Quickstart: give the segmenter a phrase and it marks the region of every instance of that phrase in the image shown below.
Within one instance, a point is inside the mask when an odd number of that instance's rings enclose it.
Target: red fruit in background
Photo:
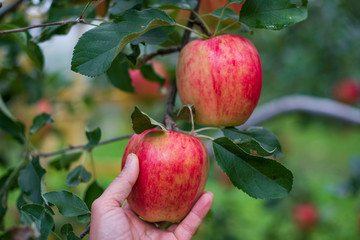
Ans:
[[[50,114],[52,113],[52,107],[50,101],[44,98],[40,99],[36,102],[36,110],[37,114],[45,113]]]
[[[217,9],[226,6],[224,5],[228,3],[228,0],[201,0],[199,11],[200,15],[201,14],[211,13]],[[245,0],[244,0],[242,4],[238,4],[234,3],[235,4],[231,4],[227,7],[232,9],[238,14],[239,14],[243,5],[245,2]]]
[[[203,191],[207,180],[209,163],[207,151],[203,142],[198,138],[178,132],[166,131],[156,129],[152,129],[144,132],[131,138],[125,150],[123,157],[122,167],[124,166],[127,155],[134,152],[138,157],[140,169],[138,178],[127,200],[132,210],[145,220],[151,222],[158,222],[162,221],[175,222],[181,221],[188,213]]]
[[[312,203],[302,203],[296,205],[293,210],[293,218],[298,228],[303,231],[309,231],[314,228],[317,224],[319,220],[317,206]]]
[[[176,71],[176,81],[179,95],[183,104],[194,104],[195,108],[195,122],[201,125],[214,126],[234,126],[243,124],[249,118],[257,104],[260,96],[262,84],[262,69],[259,55],[254,45],[247,39],[241,36],[228,34],[219,36],[206,40],[195,40],[189,43],[181,50],[178,61]]]
[[[334,99],[335,99],[340,102],[351,105],[354,105],[358,103],[360,99],[360,82],[359,82],[352,78],[348,78],[338,82],[334,85],[333,92]]]
[[[131,79],[132,79],[132,84],[135,90],[135,92],[136,96],[142,99],[159,99],[164,98],[169,90],[169,84],[170,80],[167,72],[165,67],[159,62],[153,60],[152,65],[153,63],[153,68],[156,73],[162,77],[166,79],[165,85],[161,88],[160,84],[156,82],[152,82],[144,78],[139,69],[129,70],[129,74]]]
[[[108,9],[109,1],[107,0],[100,0],[92,2],[93,6],[94,4],[96,8],[96,16],[101,17],[105,17]]]

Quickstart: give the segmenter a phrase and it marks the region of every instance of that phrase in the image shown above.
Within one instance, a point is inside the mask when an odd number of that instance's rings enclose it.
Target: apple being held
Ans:
[[[352,78],[348,78],[342,80],[338,82],[334,85],[333,94],[335,99],[340,102],[351,105],[355,105],[359,102],[360,98],[360,82],[359,82]]]
[[[132,81],[132,84],[134,88],[136,96],[141,99],[151,100],[152,99],[161,99],[165,97],[166,96],[169,89],[169,84],[170,80],[167,72],[165,67],[159,62],[155,61],[152,61],[154,71],[160,76],[166,79],[166,81],[163,87],[161,87],[159,83],[150,81],[143,77],[141,73],[140,69],[137,69],[129,70],[129,74]]]
[[[296,224],[299,229],[305,232],[309,231],[314,228],[317,224],[319,219],[317,208],[314,204],[310,202],[305,202],[307,203],[301,203],[296,205],[293,210],[293,218]]]
[[[134,152],[139,158],[139,176],[127,200],[132,210],[147,222],[155,222],[166,221],[175,223],[181,221],[188,213],[194,204],[203,192],[207,180],[209,163],[207,151],[203,142],[196,137],[177,132],[154,129],[150,129],[138,135],[134,135],[130,140],[125,150],[123,157],[122,167],[124,166],[127,155]]]
[[[194,104],[195,108],[195,122],[202,125],[213,126],[234,126],[243,124],[249,118],[257,104],[260,96],[262,84],[262,69],[259,55],[254,45],[247,39],[242,36],[227,34],[222,35],[206,40],[196,40],[192,41],[185,46],[180,53],[176,70],[176,80],[179,95],[183,104]]]

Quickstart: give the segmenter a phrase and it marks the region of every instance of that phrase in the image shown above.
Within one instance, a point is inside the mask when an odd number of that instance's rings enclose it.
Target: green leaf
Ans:
[[[76,23],[71,23],[73,24],[68,24],[56,26],[53,26],[45,27],[42,32],[41,32],[37,41],[38,43],[40,42],[44,42],[52,38],[53,36],[58,35],[64,35],[68,34],[71,29],[75,24]]]
[[[137,64],[137,60],[139,56],[141,53],[141,51],[139,45],[133,45],[136,43],[132,43],[131,42],[130,47],[132,51],[132,53],[127,55],[126,56],[127,59],[134,65],[136,65]],[[138,38],[140,38],[145,35],[145,34],[140,37]],[[149,32],[152,31],[151,29]]]
[[[19,186],[22,191],[33,203],[40,204],[40,205],[44,202],[42,197],[41,194],[41,180],[43,176],[46,172],[41,166],[39,162],[39,158],[37,157],[30,161],[24,169],[20,171],[20,173],[18,177],[18,182]]]
[[[238,15],[235,11],[229,8],[218,8],[212,13],[211,14],[211,15],[216,17],[220,19],[221,17],[222,21],[229,19],[233,19],[232,20],[238,21],[239,16]]]
[[[81,182],[86,182],[90,181],[91,177],[92,177],[91,173],[86,170],[83,166],[84,165],[79,165],[73,170],[69,173],[65,182],[68,186],[74,187],[78,186]]]
[[[36,133],[36,132],[47,124],[53,123],[54,121],[51,117],[51,115],[46,113],[43,113],[37,116],[33,119],[33,124],[30,129],[30,132],[28,133],[32,134]]]
[[[84,149],[91,149],[99,143],[101,139],[101,130],[98,126],[96,129],[89,131],[91,130],[86,130],[86,136],[88,140],[88,142]]]
[[[105,72],[110,68],[111,64],[115,58],[127,44],[131,42],[138,37],[144,34],[148,31],[157,27],[173,25],[175,24],[174,20],[169,17],[165,12],[159,9],[146,9],[142,11],[130,10],[125,12],[123,16],[119,17],[117,21],[107,24],[103,24],[84,33],[75,46],[72,61],[72,70],[81,74],[94,77]]]
[[[15,41],[22,49],[28,56],[30,60],[32,60],[34,64],[38,69],[42,70],[44,65],[44,58],[40,47],[34,42],[30,39],[32,38],[30,34],[26,32],[19,32],[15,33],[12,33],[5,35]],[[19,27],[14,25],[8,24],[2,24],[0,27],[1,30],[8,30],[17,28]]]
[[[186,9],[190,10],[195,8],[197,5],[197,0],[150,0],[150,6],[153,7],[160,7],[166,9]]]
[[[242,131],[238,129],[234,128],[225,128],[222,130],[225,136],[231,139],[238,145],[244,149],[247,153],[255,155],[257,154],[261,156],[270,156],[276,158],[282,157],[283,156],[280,143],[277,138],[272,132],[265,128],[261,127],[251,127]]]
[[[124,59],[125,55],[121,54],[119,54],[114,60],[109,68],[106,73],[108,80],[116,87],[121,90],[132,93],[134,92],[134,88],[132,85],[132,81],[129,74],[129,65],[127,61]]]
[[[166,80],[155,72],[152,64],[144,64],[140,69],[142,76],[147,80],[158,83],[162,86],[164,85]]]
[[[165,132],[166,130],[166,129],[164,125],[158,122],[151,118],[146,114],[139,110],[136,106],[131,116],[132,119],[133,129],[136,134],[140,134],[145,131],[149,129],[154,129],[152,128],[161,127]]]
[[[13,190],[17,188],[18,188],[17,181],[18,176],[21,169],[21,167],[15,169],[13,168],[8,169],[8,170],[5,174],[1,176],[0,181],[0,225],[6,213],[8,208],[7,199],[9,191]]]
[[[84,214],[84,215],[77,216],[77,221],[81,223],[85,223],[89,222],[90,218],[91,218],[91,214],[89,212],[88,214]]]
[[[52,230],[54,226],[54,222],[53,218],[46,208],[40,205],[34,204],[28,204],[21,207],[21,220],[22,224],[28,224],[32,226],[32,227],[36,229],[36,232],[40,233],[40,239],[42,239],[46,240],[48,236],[52,233]]]
[[[137,38],[130,43],[134,44],[145,43],[154,45],[158,45],[163,43],[168,40],[168,35],[172,33],[174,31],[174,27],[172,26],[164,26],[166,27],[161,27],[153,29],[147,32],[141,36]]]
[[[301,0],[301,3],[295,5],[292,0],[279,0],[275,1],[261,0],[254,1],[248,0],[250,1],[246,1],[242,8],[240,16],[240,21],[244,23],[250,27],[255,28],[265,29],[278,30],[288,27],[307,18],[307,0]]]
[[[19,143],[24,144],[25,140],[25,127],[23,123],[14,120],[10,112],[4,103],[0,94],[0,129],[4,130],[5,131],[17,140]]]
[[[228,176],[232,183],[237,187],[242,190],[250,196],[256,198],[267,199],[282,198],[287,196],[292,187],[293,177],[291,172],[279,163],[273,160],[254,156],[248,154],[241,148],[229,139],[225,137],[219,138],[213,141],[213,146],[216,159],[217,162],[221,168]]]
[[[52,3],[49,11],[48,16],[47,22],[53,22],[65,20],[70,19],[74,19],[80,16],[82,13],[84,9],[86,2],[82,4],[72,4],[78,2],[78,0],[71,1],[67,0],[55,0],[57,1],[52,1]],[[84,19],[89,20],[94,19],[96,16],[96,10],[95,5],[91,4],[87,9],[83,17]]]
[[[97,182],[96,180],[94,181],[93,181],[91,185],[86,189],[85,193],[84,200],[89,209],[91,209],[91,206],[94,200],[95,200],[99,197],[100,197],[104,190]]]
[[[64,169],[68,170],[71,164],[76,161],[81,157],[82,153],[82,151],[77,151],[79,152],[65,153],[51,160],[49,163],[50,166],[58,170]]]
[[[71,224],[66,224],[62,226],[60,232],[61,230],[61,233],[65,238],[66,236],[66,240],[80,240],[80,238],[76,235],[75,234],[73,230],[73,226],[72,228]]]
[[[6,213],[8,208],[7,201],[7,197],[8,191],[7,193],[7,188],[2,187],[0,190],[0,222],[2,222],[4,217]]]
[[[139,10],[141,8],[143,1],[141,0],[115,0],[113,5],[109,10],[110,15],[120,16],[120,15],[124,14],[124,12],[130,9],[135,9]]]
[[[64,191],[51,191],[53,192],[48,192],[44,194],[44,198],[49,202],[55,205],[58,209],[61,214],[68,217],[71,217],[84,215],[90,213],[89,209],[88,208],[85,203],[79,197],[74,194],[70,192]]]

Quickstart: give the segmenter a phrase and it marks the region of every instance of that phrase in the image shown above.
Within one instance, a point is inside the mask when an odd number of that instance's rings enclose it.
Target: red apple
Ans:
[[[192,41],[185,46],[180,53],[176,71],[178,93],[183,104],[194,104],[195,108],[195,120],[198,124],[212,126],[234,126],[243,124],[249,118],[257,104],[260,96],[262,83],[262,69],[259,55],[254,45],[247,39],[241,36],[228,34],[219,36],[206,40],[196,40]]]
[[[359,82],[352,78],[347,78],[338,82],[334,85],[333,94],[335,99],[343,103],[351,105],[355,105],[359,102],[360,98],[360,82]]]
[[[127,155],[134,152],[139,158],[139,176],[127,200],[132,210],[145,220],[151,222],[157,222],[166,221],[175,223],[180,221],[185,217],[204,190],[208,174],[209,161],[207,151],[203,142],[197,138],[183,133],[154,129],[144,131],[144,132],[131,138],[125,150],[123,158],[122,166],[124,166]]]
[[[166,96],[169,89],[169,84],[170,80],[167,72],[165,67],[159,62],[155,61],[152,62],[154,70],[157,74],[166,79],[165,85],[161,88],[160,84],[156,82],[151,82],[151,81],[144,78],[139,69],[129,70],[130,77],[132,80],[132,84],[135,90],[135,93],[138,98],[147,100],[152,99],[161,99],[165,97]]]
[[[319,218],[318,213],[317,206],[310,202],[305,202],[307,203],[301,203],[296,205],[293,210],[293,218],[296,224],[299,229],[306,232],[311,230],[317,225]]]

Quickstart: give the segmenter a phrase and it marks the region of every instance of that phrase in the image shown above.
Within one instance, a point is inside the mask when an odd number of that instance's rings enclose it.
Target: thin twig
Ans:
[[[143,66],[146,62],[159,55],[163,55],[173,53],[181,50],[181,45],[177,45],[179,46],[174,46],[167,48],[160,49],[153,53],[148,55],[144,55],[139,61],[138,66],[139,67]]]
[[[54,152],[46,153],[38,153],[32,154],[35,156],[44,157],[44,158],[53,156],[66,153],[67,152],[78,149],[84,149],[84,147],[88,144],[83,144],[85,145],[70,146],[67,148],[59,150]],[[103,141],[101,141],[94,147],[98,146],[114,142],[125,139],[131,138],[133,135],[134,134],[129,134],[127,135],[121,136],[113,138],[108,139]]]
[[[166,127],[170,130],[178,130],[177,126],[173,119],[172,118],[173,111],[175,104],[176,97],[177,91],[177,87],[175,82],[173,82],[172,85],[172,89],[167,101],[167,110],[163,121]],[[196,18],[196,14],[193,12],[198,12],[199,7],[200,3],[200,0],[198,0],[198,3],[195,9],[191,12],[188,23],[187,22],[186,28],[191,29],[194,25],[194,21]],[[190,30],[185,30],[181,43],[180,48],[181,50],[190,40],[190,36],[191,32]]]
[[[83,239],[88,233],[89,235],[90,229],[90,222],[87,226],[79,236],[80,239]]]
[[[303,112],[308,113],[314,115],[320,115],[331,118],[337,119],[337,120],[358,126],[360,126],[360,109],[329,99],[317,97],[302,95],[290,95],[277,99],[273,100],[257,107],[246,123],[238,127],[240,129],[244,129],[251,126],[255,126],[265,121],[283,114],[287,114],[291,112]]]
[[[12,29],[8,30],[0,30],[0,34],[6,34],[11,33],[22,32],[26,31],[30,29],[44,27],[51,26],[62,25],[78,23],[86,23],[86,21],[82,19],[79,18],[75,20],[62,21],[49,23],[47,23],[41,24],[29,26],[28,27]]]

